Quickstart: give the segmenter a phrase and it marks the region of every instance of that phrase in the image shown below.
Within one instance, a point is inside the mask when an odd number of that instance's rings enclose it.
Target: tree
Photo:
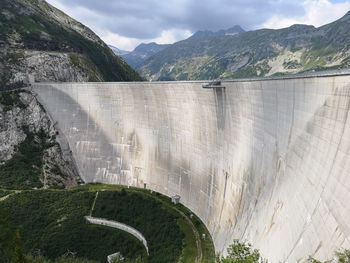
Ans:
[[[19,230],[16,230],[14,240],[14,248],[13,257],[12,255],[11,263],[26,263],[27,261],[23,253],[22,244],[22,242]]]
[[[339,263],[350,263],[350,250],[344,249],[346,250],[340,251],[338,251],[335,253]]]
[[[5,217],[0,217],[0,257],[3,262],[10,262],[12,255],[13,243],[12,245],[13,237],[13,231],[10,226],[6,217],[4,216]]]
[[[335,258],[331,259],[333,260],[325,261],[323,262],[312,257],[311,256],[309,257],[307,262],[310,263],[327,263],[331,262],[338,263],[350,263],[350,250],[346,249],[342,250],[339,250],[335,252]]]
[[[217,262],[220,263],[257,263],[268,262],[262,258],[258,250],[252,248],[251,244],[242,242],[237,241],[239,240],[234,240],[233,244],[228,247],[227,252],[228,253],[227,257],[221,257],[219,254],[217,257]]]
[[[309,263],[322,263],[322,262],[310,256],[309,257],[307,261]]]

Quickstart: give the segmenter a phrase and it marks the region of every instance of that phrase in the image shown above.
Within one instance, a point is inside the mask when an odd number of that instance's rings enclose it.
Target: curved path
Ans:
[[[127,232],[135,237],[142,242],[147,252],[147,255],[149,255],[149,251],[146,239],[145,238],[139,231],[132,227],[122,223],[116,221],[108,220],[100,218],[96,218],[91,216],[85,216],[85,219],[90,223],[98,225],[106,226],[114,228]]]
[[[21,192],[20,190],[16,190],[13,192],[9,193],[9,194],[4,196],[0,198],[0,202],[4,201],[10,197],[10,196],[15,195]]]
[[[196,240],[196,246],[197,252],[196,261],[194,262],[198,263],[202,262],[203,255],[201,241],[200,236],[195,226],[188,216],[180,210],[174,207],[174,211],[175,210],[180,214],[183,216],[183,217],[189,224],[190,225]]]

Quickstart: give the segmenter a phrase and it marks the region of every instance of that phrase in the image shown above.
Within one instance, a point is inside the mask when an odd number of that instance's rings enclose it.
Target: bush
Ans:
[[[267,262],[266,260],[261,257],[260,253],[257,249],[253,249],[251,245],[251,244],[238,241],[239,240],[234,240],[233,244],[228,247],[227,251],[229,256],[225,257],[217,256],[217,262],[220,263],[258,263]]]
[[[337,263],[350,263],[350,250],[346,249],[342,249],[344,250],[339,250],[335,252],[335,256],[333,260],[329,261],[325,261],[324,263],[332,262]],[[310,256],[307,262],[310,263],[322,263],[322,261],[320,261]]]
[[[76,257],[80,257],[105,263],[107,255],[120,251],[123,256],[132,259],[140,255],[146,254],[142,244],[135,238],[127,233],[106,227],[88,224],[84,218],[88,214],[94,198],[94,193],[85,191],[58,191],[38,190],[36,191],[26,191],[15,195],[0,203],[0,262],[3,263],[11,262],[14,244],[15,229],[19,230],[21,234],[23,242],[23,254],[42,255],[53,263],[70,262],[75,263],[75,261],[63,261],[55,260],[72,251]],[[3,255],[10,260],[5,262]],[[41,258],[37,256],[37,261]],[[10,241],[2,243],[7,240]]]
[[[148,243],[149,253],[148,262],[163,263],[177,262],[182,251],[182,243],[184,236],[177,222],[177,216],[171,212],[164,208],[163,204],[154,198],[141,193],[122,191],[116,192],[100,192],[93,212],[93,216],[113,220],[127,224],[140,231],[145,237]]]
[[[43,185],[40,179],[42,172],[44,151],[52,146],[49,136],[42,130],[37,133],[30,132],[27,127],[23,127],[26,134],[25,140],[17,146],[16,151],[12,158],[3,165],[1,166],[0,175],[0,187],[10,189],[29,189],[42,187]]]

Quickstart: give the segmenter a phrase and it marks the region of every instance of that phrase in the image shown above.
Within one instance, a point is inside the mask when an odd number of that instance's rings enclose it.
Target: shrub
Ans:
[[[228,253],[227,257],[221,257],[219,254],[217,257],[217,262],[220,263],[258,263],[267,262],[266,260],[261,257],[260,253],[257,249],[253,249],[251,245],[251,244],[238,241],[239,240],[234,240],[233,244],[228,247],[227,251]]]

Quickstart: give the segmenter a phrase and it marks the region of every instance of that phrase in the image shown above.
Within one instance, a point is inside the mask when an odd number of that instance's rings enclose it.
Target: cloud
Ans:
[[[339,17],[339,13],[345,13],[349,8],[350,1],[332,0],[306,0],[302,1],[288,0],[171,0],[164,1],[154,0],[105,0],[101,1],[91,0],[47,0],[52,4],[91,28],[105,41],[118,47],[130,50],[141,42],[157,41],[164,43],[169,43],[177,41],[189,36],[193,32],[206,29],[213,30],[225,29],[239,24],[246,29],[256,29],[263,26],[276,28],[290,25],[294,23],[309,23],[318,25],[324,21],[334,20]]]
[[[287,27],[294,24],[304,24],[313,25],[317,27],[327,24],[334,21],[338,19],[347,13],[350,9],[350,1],[345,1],[311,0],[305,0],[303,4],[305,11],[305,15],[288,18],[281,15],[274,15],[263,24],[264,27],[269,28],[280,28]]]
[[[180,40],[185,39],[191,36],[192,32],[188,30],[179,30],[173,29],[175,30],[166,30],[161,32],[160,36],[153,38],[145,39],[133,38],[125,37],[110,31],[100,31],[96,33],[107,43],[114,45],[123,50],[131,50],[142,42],[146,42],[147,43],[151,42],[155,42],[159,44],[164,44],[173,43]]]

